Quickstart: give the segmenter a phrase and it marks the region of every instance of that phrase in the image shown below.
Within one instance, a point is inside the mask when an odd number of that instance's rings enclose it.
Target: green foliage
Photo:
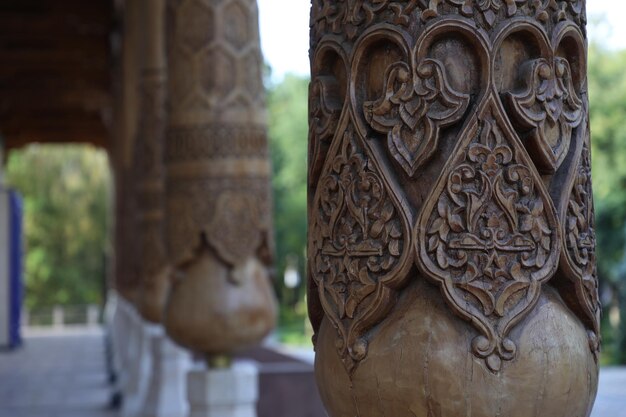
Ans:
[[[10,185],[20,191],[24,198],[24,224],[26,248],[25,270],[26,292],[26,304],[29,309],[38,308],[59,304],[81,304],[101,302],[105,276],[105,253],[107,246],[107,213],[109,208],[110,180],[106,153],[87,146],[32,145],[25,149],[10,152],[7,168],[7,179]]]
[[[588,68],[593,161],[594,193],[596,208],[596,229],[598,240],[598,259],[599,275],[603,289],[607,289],[614,294],[611,306],[605,306],[605,313],[612,308],[621,307],[621,329],[613,329],[611,323],[616,320],[603,320],[604,330],[604,359],[608,362],[626,363],[626,267],[625,260],[626,238],[626,131],[624,123],[626,117],[626,51],[616,52],[608,51],[597,45],[591,45],[589,52],[589,64]]]
[[[308,106],[308,79],[288,74],[280,84],[270,87],[268,96],[269,118],[269,131],[273,170],[274,223],[276,244],[275,287],[280,303],[281,309],[279,324],[279,337],[282,342],[292,344],[310,344],[310,336],[305,334],[306,310],[304,300],[304,289],[306,249],[307,215],[307,170]],[[296,267],[302,278],[300,286],[295,289],[288,289],[284,287],[283,277],[286,267],[290,264]]]
[[[308,79],[287,74],[283,82],[269,90],[269,131],[273,168],[274,220],[276,243],[276,261],[277,281],[281,281],[289,257],[297,259],[299,271],[303,275],[306,241],[307,219],[307,188],[306,184],[307,168],[308,108],[307,102],[308,88]]]

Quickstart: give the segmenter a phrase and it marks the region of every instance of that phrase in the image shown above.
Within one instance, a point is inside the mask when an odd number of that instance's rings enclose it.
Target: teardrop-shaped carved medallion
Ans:
[[[418,264],[423,272],[441,286],[443,295],[454,311],[475,326],[481,334],[472,341],[473,354],[486,361],[488,368],[494,372],[500,371],[503,362],[514,359],[517,345],[508,336],[512,327],[532,309],[539,297],[542,283],[549,279],[555,271],[560,250],[560,235],[556,210],[532,162],[506,118],[495,93],[491,93],[464,131],[459,142],[421,213],[416,230],[416,241],[418,252]]]
[[[312,264],[311,269],[322,307],[338,332],[337,350],[348,372],[352,372],[356,366],[367,354],[367,331],[383,319],[394,303],[397,289],[407,280],[407,273],[412,263],[409,224],[395,197],[391,194],[390,187],[373,160],[369,158],[353,126],[349,124],[343,131],[342,143],[333,144],[334,156],[327,161],[319,181],[311,213],[309,239],[309,258]]]

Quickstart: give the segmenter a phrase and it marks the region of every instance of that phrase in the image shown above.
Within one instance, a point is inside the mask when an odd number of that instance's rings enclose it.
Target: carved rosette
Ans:
[[[597,355],[599,348],[599,311],[590,171],[586,71],[585,9],[583,0],[313,0],[311,14],[312,81],[310,93],[309,168],[309,288],[310,318],[317,333],[327,318],[338,334],[334,345],[353,383],[377,335],[394,325],[385,319],[394,314],[403,296],[424,279],[441,289],[441,298],[456,319],[462,319],[471,337],[465,349],[491,375],[500,375],[520,361],[526,324],[537,317],[549,297],[558,292],[583,332],[589,332],[590,350]]]
[[[317,286],[319,298],[328,316],[337,328],[338,336],[336,347],[347,370],[352,373],[356,365],[367,355],[367,331],[380,320],[393,305],[396,294],[395,289],[405,281],[410,251],[408,227],[394,198],[374,162],[369,159],[352,127],[347,127],[342,138],[338,152],[331,164],[327,165],[320,179],[314,202],[311,229],[309,233],[309,246],[312,274]]]
[[[423,210],[417,226],[417,240],[420,266],[428,275],[442,286],[444,295],[455,311],[475,325],[481,333],[472,343],[472,352],[485,360],[490,370],[500,371],[503,360],[511,360],[515,357],[516,343],[507,337],[511,329],[536,303],[543,283],[555,273],[560,247],[560,238],[556,210],[540,178],[532,168],[532,164],[519,140],[507,124],[503,112],[491,98],[465,131]]]

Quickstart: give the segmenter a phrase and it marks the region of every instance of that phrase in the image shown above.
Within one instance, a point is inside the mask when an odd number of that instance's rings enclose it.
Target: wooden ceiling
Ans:
[[[114,27],[114,9],[112,0],[0,0],[0,131],[8,148],[19,147],[32,142],[86,142],[107,148],[112,108],[112,70],[111,37]]]

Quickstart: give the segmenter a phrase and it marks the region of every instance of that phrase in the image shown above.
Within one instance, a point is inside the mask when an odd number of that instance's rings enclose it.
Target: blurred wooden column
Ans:
[[[190,354],[172,343],[166,336],[161,323],[164,306],[170,283],[168,255],[165,246],[164,223],[165,171],[164,151],[167,118],[166,107],[167,87],[165,15],[165,0],[140,0],[141,18],[139,41],[139,123],[134,149],[133,165],[138,215],[137,224],[139,290],[136,307],[144,320],[142,324],[143,353],[148,362],[145,374],[145,393],[138,407],[142,417],[186,417],[188,408],[185,397],[186,387],[185,380],[190,364]]]
[[[311,57],[309,185],[309,312],[316,334],[316,375],[323,400],[331,416],[472,417],[589,416],[597,390],[600,308],[597,289],[586,73],[586,20],[583,0],[528,1],[524,0],[346,1],[313,0],[311,18]]]
[[[115,287],[118,293],[130,303],[136,303],[140,288],[139,274],[137,269],[139,241],[137,239],[137,203],[134,176],[134,150],[139,118],[139,53],[140,13],[138,0],[129,0],[124,3],[120,13],[123,23],[120,35],[120,51],[115,73],[115,125],[111,160],[112,160],[115,184],[115,217],[114,240],[115,276]]]
[[[166,233],[174,280],[167,305],[164,321],[167,332],[177,343],[204,354],[211,364],[225,362],[216,359],[238,348],[260,340],[273,328],[275,321],[275,306],[269,280],[272,247],[271,242],[270,160],[268,153],[264,91],[262,80],[262,62],[258,35],[257,8],[255,0],[167,0],[168,27],[169,115],[166,144]]]
[[[169,280],[167,269],[168,261],[165,247],[164,220],[165,175],[164,154],[166,123],[166,107],[167,85],[165,30],[165,0],[141,0],[142,20],[139,39],[140,66],[138,83],[139,93],[139,124],[134,149],[134,177],[138,210],[138,238],[139,254],[138,271],[141,288],[138,304],[139,310],[144,319],[154,323],[160,323]]]
[[[120,393],[123,397],[121,416],[137,416],[142,410],[147,391],[150,372],[150,347],[144,322],[138,312],[142,300],[144,267],[142,263],[143,243],[140,221],[145,210],[145,198],[137,192],[145,188],[141,164],[145,164],[146,158],[142,153],[146,136],[144,121],[146,104],[141,90],[145,87],[144,69],[148,54],[141,36],[146,29],[146,14],[141,0],[128,0],[118,5],[121,22],[120,38],[120,52],[116,62],[115,123],[112,157],[115,176],[115,286],[118,296],[116,310],[109,328],[112,336],[113,349],[116,360]]]

